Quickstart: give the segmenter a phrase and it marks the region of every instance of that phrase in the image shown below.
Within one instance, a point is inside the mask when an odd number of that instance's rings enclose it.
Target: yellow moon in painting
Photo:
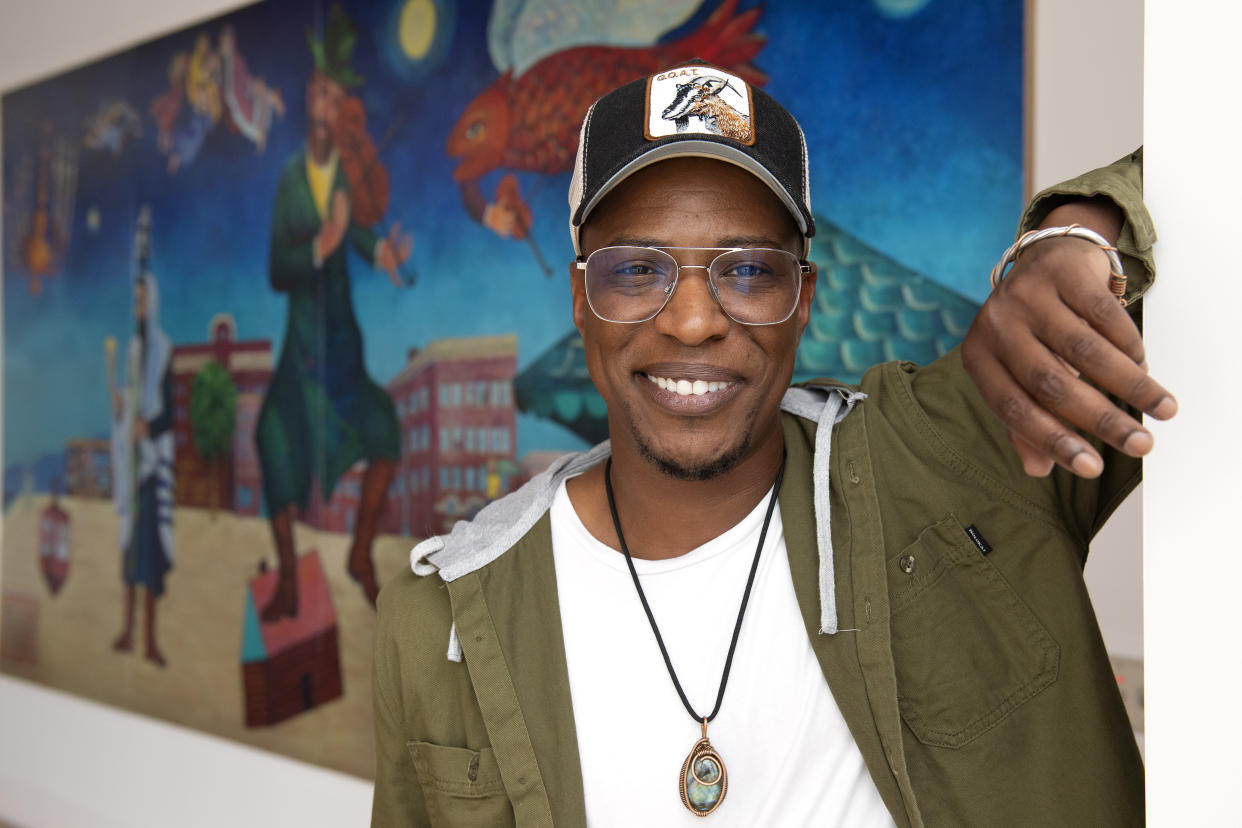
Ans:
[[[427,55],[434,39],[436,23],[436,8],[433,0],[407,0],[400,15],[398,37],[404,54],[411,59],[422,59]]]

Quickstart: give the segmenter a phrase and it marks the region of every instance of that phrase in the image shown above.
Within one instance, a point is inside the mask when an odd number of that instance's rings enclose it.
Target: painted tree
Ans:
[[[210,504],[213,519],[218,506],[220,461],[231,449],[236,416],[236,403],[237,391],[231,376],[225,368],[216,361],[208,361],[194,378],[191,392],[190,407],[190,416],[194,446],[202,458],[211,468],[212,479]]]

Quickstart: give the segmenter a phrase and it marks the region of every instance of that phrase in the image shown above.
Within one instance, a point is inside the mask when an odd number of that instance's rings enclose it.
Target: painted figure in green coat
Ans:
[[[401,446],[393,400],[365,373],[362,336],[353,310],[345,241],[365,260],[386,271],[396,286],[402,284],[399,267],[410,256],[411,240],[396,224],[386,239],[352,220],[350,187],[335,145],[336,126],[348,88],[363,80],[347,66],[357,35],[338,5],[332,9],[322,43],[308,34],[316,66],[307,86],[308,130],[306,148],[287,161],[280,180],[272,217],[269,270],[271,287],[290,296],[286,332],[279,359],[258,420],[256,437],[264,491],[280,565],[279,587],[261,615],[265,623],[297,614],[298,598],[292,524],[294,507],[307,508],[314,479],[318,479],[323,498],[329,498],[340,476],[361,458],[367,461],[347,569],[373,604],[378,591],[370,549]]]

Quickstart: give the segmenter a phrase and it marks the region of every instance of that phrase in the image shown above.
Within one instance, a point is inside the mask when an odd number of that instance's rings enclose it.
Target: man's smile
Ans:
[[[646,375],[650,380],[663,389],[674,391],[681,396],[687,396],[691,395],[700,396],[728,388],[732,383],[726,382],[680,379],[676,379]]]
[[[670,364],[649,367],[635,374],[648,398],[667,411],[681,415],[703,415],[714,412],[736,396],[744,386],[737,374],[726,369],[700,364]]]

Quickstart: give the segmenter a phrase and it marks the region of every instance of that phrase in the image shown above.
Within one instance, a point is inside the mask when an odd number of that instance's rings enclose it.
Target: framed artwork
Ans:
[[[871,365],[894,358],[930,362],[959,342],[984,295],[990,259],[1008,240],[1023,200],[1023,4],[959,0],[625,0],[267,0],[3,96],[4,481],[0,671],[357,775],[371,776],[370,651],[377,587],[408,564],[409,548],[516,488],[564,452],[583,449],[606,436],[605,404],[591,386],[570,312],[566,194],[582,117],[594,98],[614,87],[698,57],[770,92],[800,119],[808,138],[820,281],[796,374],[855,380]]]

